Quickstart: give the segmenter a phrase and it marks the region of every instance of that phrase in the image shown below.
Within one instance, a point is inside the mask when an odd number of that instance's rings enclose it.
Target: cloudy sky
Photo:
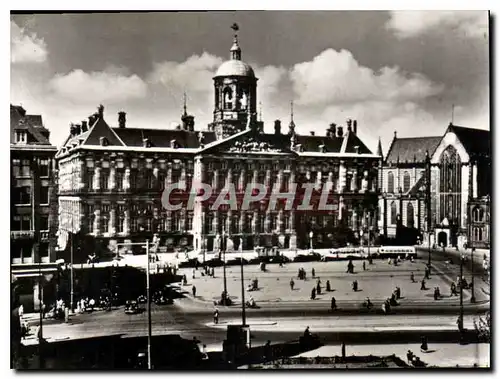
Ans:
[[[128,125],[136,127],[168,128],[179,122],[183,93],[187,92],[189,112],[196,116],[196,129],[204,129],[211,120],[213,108],[213,74],[221,63],[228,58],[232,39],[231,23],[236,22],[240,25],[239,37],[243,60],[252,65],[258,78],[258,94],[267,131],[272,131],[275,118],[288,125],[291,99],[295,104],[295,120],[299,133],[324,134],[329,123],[344,124],[347,118],[358,119],[358,134],[375,151],[379,135],[386,151],[395,130],[402,136],[441,135],[450,121],[453,104],[455,124],[484,129],[489,129],[489,99],[488,16],[486,12],[429,12],[417,11],[385,12],[357,11],[287,12],[244,12],[35,15],[11,15],[11,104],[22,104],[29,113],[43,115],[45,126],[51,130],[53,144],[61,145],[69,130],[69,123],[82,121],[103,103],[108,124],[117,125],[117,111],[126,111]]]

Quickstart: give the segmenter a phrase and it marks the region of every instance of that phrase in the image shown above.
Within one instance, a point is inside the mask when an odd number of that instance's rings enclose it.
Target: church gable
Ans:
[[[290,142],[288,136],[279,134],[265,134],[248,129],[227,139],[213,143],[212,146],[208,146],[201,152],[206,153],[208,152],[213,153],[223,154],[227,153],[232,154],[263,154],[267,153],[280,154],[297,154],[290,150]]]

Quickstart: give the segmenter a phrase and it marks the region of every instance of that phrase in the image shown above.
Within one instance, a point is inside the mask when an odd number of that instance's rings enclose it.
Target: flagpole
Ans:
[[[70,239],[71,243],[70,250],[71,248],[70,267],[70,308],[72,314],[74,311],[74,278],[73,259],[74,253],[73,240],[73,236],[72,234],[74,226],[73,223],[73,214],[71,220],[72,226],[70,234]]]

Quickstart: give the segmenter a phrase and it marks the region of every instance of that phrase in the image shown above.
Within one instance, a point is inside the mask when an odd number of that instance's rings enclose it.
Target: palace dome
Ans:
[[[231,76],[250,77],[255,78],[254,71],[250,65],[240,60],[235,59],[231,59],[223,63],[218,69],[214,77]]]

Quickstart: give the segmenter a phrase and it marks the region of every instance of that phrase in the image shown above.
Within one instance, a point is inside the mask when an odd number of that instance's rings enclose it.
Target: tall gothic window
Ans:
[[[483,222],[484,216],[484,211],[482,208],[478,207],[477,207],[473,209],[473,221],[476,222]]]
[[[451,222],[460,219],[461,201],[461,194],[462,190],[461,185],[461,162],[460,157],[456,149],[451,145],[449,145],[442,154],[440,160],[440,217],[441,221],[446,217]]]
[[[388,176],[388,190],[386,190],[390,193],[394,193],[394,175],[392,171],[389,171]]]
[[[397,207],[395,202],[393,201],[390,206],[390,216],[391,224],[394,225],[397,223]]]
[[[414,228],[414,208],[412,203],[410,202],[408,202],[407,207],[407,226],[412,228],[413,226]]]
[[[403,178],[403,192],[405,193],[409,191],[410,189],[410,182],[411,184],[410,174],[407,172],[405,172]]]

